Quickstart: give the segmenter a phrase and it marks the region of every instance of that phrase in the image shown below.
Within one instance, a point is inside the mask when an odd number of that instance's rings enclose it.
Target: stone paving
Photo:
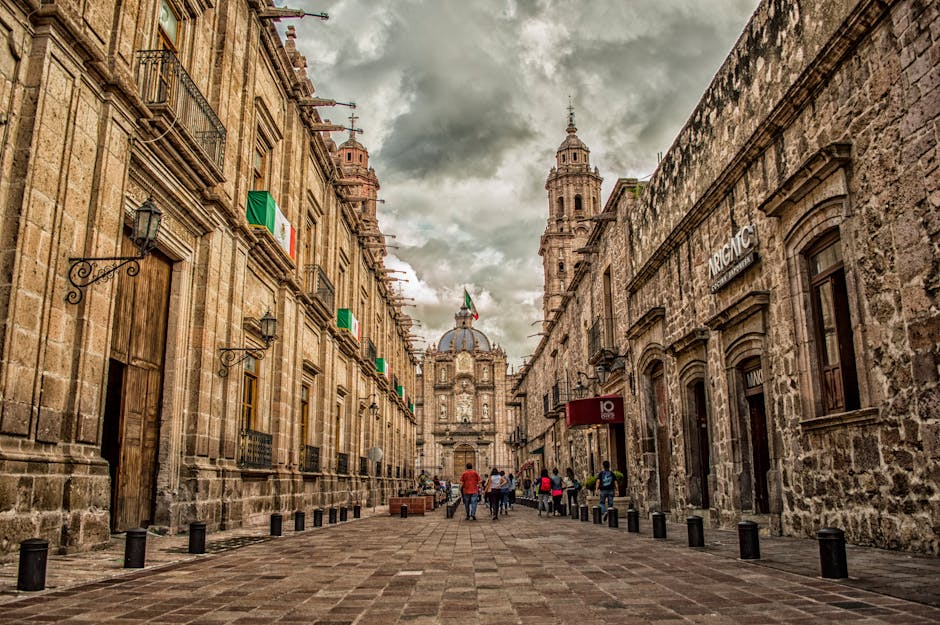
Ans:
[[[940,580],[940,560],[872,550],[850,549],[848,581],[818,579],[814,540],[761,538],[762,561],[739,561],[732,532],[708,532],[706,549],[686,548],[684,526],[670,526],[667,541],[651,539],[647,522],[640,535],[564,518],[538,518],[534,510],[518,508],[509,516],[492,523],[481,508],[478,522],[444,518],[443,510],[405,519],[382,515],[271,539],[215,554],[194,557],[182,552],[186,537],[170,537],[148,548],[148,569],[132,571],[99,567],[95,582],[84,576],[41,593],[12,596],[16,563],[1,568],[0,624],[59,623],[250,625],[268,623],[320,625],[469,625],[538,624],[617,625],[744,624],[892,623],[909,625],[940,623],[940,608],[935,607]],[[92,555],[70,556],[72,568],[91,568]],[[250,529],[210,537],[210,541],[250,535]],[[50,584],[63,561],[50,556]],[[924,581],[913,594],[904,588],[914,578]],[[908,593],[914,601],[889,594],[884,589]],[[867,562],[880,562],[882,567],[869,572]],[[253,536],[263,536],[263,528],[256,528]]]

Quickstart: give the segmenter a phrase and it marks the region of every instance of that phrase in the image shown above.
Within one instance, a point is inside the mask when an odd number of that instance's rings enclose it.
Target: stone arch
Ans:
[[[708,398],[707,365],[703,360],[693,360],[686,364],[678,374],[682,415],[683,453],[685,464],[687,495],[689,504],[706,509],[710,507],[713,487],[710,483],[711,467],[712,430]]]
[[[666,364],[665,351],[660,344],[650,344],[645,347],[638,360],[638,369],[641,374],[640,392],[642,411],[638,436],[640,444],[642,471],[641,484],[645,483],[646,490],[645,495],[650,504],[650,508],[665,511],[671,508],[670,484],[671,464],[671,443],[667,388],[666,381]]]

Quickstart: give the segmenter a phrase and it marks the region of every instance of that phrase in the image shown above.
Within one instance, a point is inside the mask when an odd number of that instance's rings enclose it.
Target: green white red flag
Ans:
[[[474,320],[477,320],[479,317],[477,310],[468,292],[465,287],[464,293],[465,299],[464,305],[469,309],[472,314]]]

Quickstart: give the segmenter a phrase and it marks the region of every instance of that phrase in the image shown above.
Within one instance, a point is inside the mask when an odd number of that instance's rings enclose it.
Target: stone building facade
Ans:
[[[468,462],[482,471],[496,466],[510,474],[514,469],[509,445],[512,434],[510,424],[515,421],[514,407],[506,404],[513,377],[507,375],[507,363],[505,351],[497,345],[493,345],[484,333],[472,327],[474,317],[465,305],[455,314],[455,327],[444,334],[435,346],[428,347],[423,355],[417,381],[419,390],[416,405],[417,429],[417,471],[456,482]]]
[[[173,533],[200,519],[212,529],[263,523],[269,514],[381,497],[410,483],[415,436],[413,406],[416,361],[408,338],[410,322],[393,293],[383,265],[384,246],[375,218],[376,179],[364,148],[353,137],[339,149],[327,134],[343,127],[325,122],[315,108],[336,103],[316,97],[290,28],[284,42],[272,22],[280,14],[271,0],[147,0],[136,3],[79,2],[72,0],[0,0],[0,247],[0,553],[13,552],[22,539],[41,535],[63,551],[85,549],[108,542],[110,532],[142,525]],[[77,288],[112,263],[95,258],[139,256],[129,234],[141,206],[162,210],[162,221],[153,250],[100,282]],[[378,464],[368,458],[374,447],[384,452]],[[90,266],[69,260],[89,257],[94,267]]]
[[[541,451],[545,464],[572,465],[581,473],[593,472],[606,457],[627,476],[620,493],[646,513],[660,509],[677,521],[694,512],[714,526],[730,527],[741,519],[756,519],[767,532],[808,536],[824,526],[842,527],[851,542],[940,554],[940,401],[938,397],[940,256],[940,162],[938,155],[940,8],[933,2],[856,0],[787,2],[763,1],[648,184],[620,178],[593,226],[561,303],[513,390],[528,441],[517,449],[517,464]],[[623,396],[625,425],[567,429],[563,405],[580,391]]]

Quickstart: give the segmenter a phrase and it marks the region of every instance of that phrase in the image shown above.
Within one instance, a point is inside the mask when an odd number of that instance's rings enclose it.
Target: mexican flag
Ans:
[[[464,305],[469,309],[472,314],[474,320],[477,320],[479,317],[477,310],[468,292],[465,287],[464,294],[465,298]]]
[[[296,259],[296,231],[280,209],[271,195],[265,191],[248,191],[246,215],[250,224],[263,227],[269,231],[285,253],[289,255],[292,259]]]

